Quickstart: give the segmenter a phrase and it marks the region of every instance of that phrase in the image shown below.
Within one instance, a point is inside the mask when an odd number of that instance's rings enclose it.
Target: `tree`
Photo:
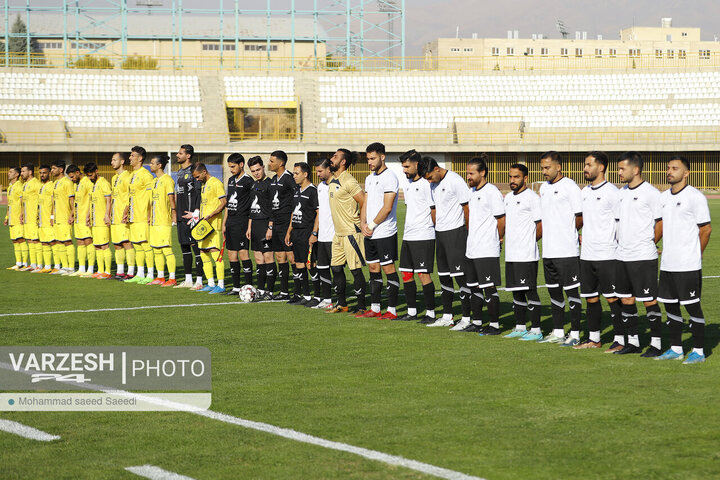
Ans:
[[[114,67],[111,61],[107,58],[103,56],[87,55],[79,58],[74,62],[69,65],[73,68],[90,69],[113,69]]]
[[[122,69],[135,70],[156,70],[158,67],[158,60],[149,56],[142,56],[135,55],[126,58],[122,63],[121,66]]]
[[[10,52],[23,53],[27,53],[27,27],[26,25],[19,15],[18,15],[11,28],[11,34],[20,34],[23,36],[14,36],[10,37],[8,46]],[[30,36],[30,53],[42,54],[42,52],[36,39]]]

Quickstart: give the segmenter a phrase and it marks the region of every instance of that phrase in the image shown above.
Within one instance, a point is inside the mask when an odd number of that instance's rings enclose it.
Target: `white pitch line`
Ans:
[[[151,396],[151,394],[140,394],[88,383],[66,382],[70,384],[81,388],[119,395],[163,406],[170,409],[194,414],[215,420],[267,433],[300,442],[357,455],[372,460],[417,471],[421,473],[448,480],[486,480],[480,477],[473,476],[452,470],[390,454],[325,439],[293,430],[261,422],[257,422],[210,410],[205,410],[194,406],[166,400]],[[9,364],[0,361],[0,368],[30,375],[40,372],[31,370],[20,369],[16,370]]]
[[[19,316],[44,315],[60,314],[81,313],[112,312],[110,311],[126,311],[150,309],[177,308],[195,307],[202,306],[202,307],[220,305],[241,305],[244,303],[237,301],[231,302],[200,303],[190,304],[161,305],[149,306],[125,307],[97,309],[72,310],[37,312],[7,313],[0,314],[0,317]]]
[[[54,435],[48,433],[23,424],[5,419],[0,419],[0,430],[34,440],[47,442],[57,440],[61,438],[60,436]]]
[[[175,473],[175,472],[168,471],[156,466],[150,465],[145,465],[141,466],[137,466],[127,467],[124,469],[136,475],[147,478],[151,480],[194,480],[193,478]]]

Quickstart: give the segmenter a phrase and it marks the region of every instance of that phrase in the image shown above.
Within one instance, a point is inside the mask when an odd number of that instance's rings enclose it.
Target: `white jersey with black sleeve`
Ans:
[[[537,224],[542,220],[540,201],[540,197],[528,187],[519,193],[511,192],[504,197],[505,215],[505,262],[536,262],[540,259],[536,233]]]
[[[435,206],[431,190],[431,185],[424,177],[417,180],[406,179],[402,184],[406,209],[405,222],[403,236],[403,240],[410,241],[431,240],[435,239],[435,229],[431,213]]]
[[[386,167],[381,173],[374,172],[367,176],[365,182],[365,190],[367,195],[366,216],[366,222],[371,223],[384,206],[385,193],[394,193],[395,197],[393,201],[392,209],[385,219],[374,228],[371,238],[376,239],[389,237],[397,233],[397,204],[399,187],[399,183],[397,177],[389,168]]]
[[[573,180],[567,177],[563,177],[554,183],[544,182],[540,188],[540,194],[543,230],[542,253],[543,258],[566,258],[579,256],[579,246],[575,217],[582,214],[582,199],[581,190]]]
[[[441,181],[431,185],[431,188],[436,209],[436,219],[435,230],[439,232],[454,230],[460,227],[464,226],[465,220],[463,207],[469,203],[469,191],[467,185],[461,176],[454,172],[447,170]]]
[[[618,245],[617,254],[617,259],[624,262],[650,260],[654,260],[658,258],[657,248],[655,242],[655,223],[662,218],[662,210],[659,191],[648,182],[644,181],[632,189],[627,185],[620,189],[619,201],[616,212]]]
[[[693,187],[688,185],[674,195],[669,188],[661,194],[661,202],[663,226],[663,247],[661,261],[661,270],[671,272],[686,272],[702,270],[702,256],[699,235],[699,227],[709,224],[711,220],[706,196]]]
[[[505,207],[502,194],[492,183],[485,183],[481,188],[469,188],[469,222],[466,246],[466,257],[471,258],[500,257],[500,241],[497,225],[499,219],[505,216]]]
[[[581,254],[580,259],[590,261],[598,261],[615,260],[617,252],[617,245],[615,213],[619,199],[619,189],[610,182],[606,181],[596,186],[588,185],[582,189],[582,204],[583,220]]]

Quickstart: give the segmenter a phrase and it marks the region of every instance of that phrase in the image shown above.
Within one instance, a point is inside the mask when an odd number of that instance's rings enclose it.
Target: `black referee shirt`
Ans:
[[[281,225],[289,223],[291,213],[293,209],[293,197],[297,189],[297,185],[294,180],[292,175],[287,169],[282,175],[273,177],[270,190],[271,194],[271,206],[272,212],[271,217],[273,222]]]
[[[292,225],[294,229],[311,229],[314,227],[315,219],[319,205],[317,188],[312,183],[303,190],[298,189],[294,195],[293,200]]]
[[[270,218],[271,210],[271,202],[270,191],[271,179],[266,176],[263,180],[254,182],[252,188],[252,199],[250,207],[250,218],[254,220],[265,219]]]
[[[227,196],[228,200],[227,204],[228,216],[247,217],[249,216],[252,197],[252,188],[255,182],[248,175],[243,173],[241,176],[232,176],[228,179],[227,188]]]
[[[176,204],[177,210],[181,215],[186,211],[193,211],[200,208],[201,198],[201,185],[199,181],[196,181],[192,174],[193,164],[188,167],[179,169],[177,174],[176,189]]]

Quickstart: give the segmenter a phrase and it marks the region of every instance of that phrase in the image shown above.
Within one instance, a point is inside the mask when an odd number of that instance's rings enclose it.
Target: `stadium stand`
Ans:
[[[248,102],[291,102],[295,100],[295,78],[286,76],[272,76],[268,77],[262,76],[224,76],[225,95],[227,101]]]

